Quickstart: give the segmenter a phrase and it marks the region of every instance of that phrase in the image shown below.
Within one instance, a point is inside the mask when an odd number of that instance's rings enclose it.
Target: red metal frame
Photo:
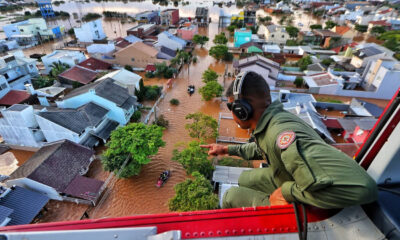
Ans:
[[[21,232],[42,231],[79,230],[113,228],[133,227],[156,226],[158,233],[174,230],[181,230],[183,237],[191,239],[195,238],[212,237],[222,237],[246,235],[274,234],[283,233],[293,233],[297,232],[294,210],[292,205],[285,205],[283,206],[272,206],[228,209],[188,212],[135,216],[89,220],[35,224],[12,226],[0,228],[1,232]],[[307,210],[309,222],[320,221],[332,215],[335,212],[329,211],[320,212],[310,208]]]
[[[381,135],[377,141],[371,148],[370,150],[363,159],[361,163],[361,166],[365,169],[367,169],[375,158],[379,151],[387,140],[399,122],[400,120],[400,114],[396,115],[395,115],[386,129],[383,129],[383,131]],[[396,97],[398,97],[400,93],[400,87],[393,97],[387,105],[378,120],[375,124],[371,131],[369,133],[364,142],[360,147],[356,153],[355,156],[356,158],[364,146],[366,142],[371,136],[380,122],[381,122],[383,117],[388,110],[390,106],[391,105],[392,105]]]

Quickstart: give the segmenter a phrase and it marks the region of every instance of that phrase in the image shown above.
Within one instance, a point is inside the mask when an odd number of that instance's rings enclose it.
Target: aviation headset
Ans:
[[[245,121],[250,119],[253,113],[253,109],[251,105],[247,100],[243,99],[241,99],[240,94],[241,96],[242,87],[244,80],[246,76],[249,72],[247,71],[243,71],[245,72],[240,72],[237,76],[234,82],[233,89],[234,101],[232,105],[232,111],[234,115],[240,119],[240,120]]]

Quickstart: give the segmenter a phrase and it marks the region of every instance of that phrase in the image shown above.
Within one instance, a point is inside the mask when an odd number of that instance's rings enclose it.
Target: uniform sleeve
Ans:
[[[257,149],[257,146],[255,142],[251,142],[253,143],[249,143],[238,145],[229,145],[228,148],[228,154],[230,155],[237,156],[241,157],[246,160],[259,160],[263,159],[262,156]]]
[[[296,140],[285,149],[281,149],[281,159],[286,169],[291,175],[294,181],[287,181],[281,186],[282,194],[288,202],[298,201],[322,208],[343,208],[349,206],[368,203],[376,200],[377,194],[377,188],[376,184],[360,166],[352,162],[346,166],[344,160],[351,161],[340,154],[335,155],[335,151],[332,150],[332,154],[329,154],[330,146],[322,146],[321,151],[329,152],[324,156],[334,155],[334,157],[326,161],[327,164],[320,163],[311,157],[310,154],[304,154],[304,151],[311,151],[303,147],[301,140]],[[311,155],[316,156],[315,151]],[[329,166],[325,168],[325,165]]]

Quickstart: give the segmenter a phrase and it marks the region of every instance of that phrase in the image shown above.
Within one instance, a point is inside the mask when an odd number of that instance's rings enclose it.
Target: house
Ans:
[[[154,10],[152,11],[146,11],[136,14],[135,17],[136,20],[141,23],[158,23],[159,21],[159,11]]]
[[[98,43],[92,44],[86,47],[86,49],[90,56],[96,56],[100,58],[104,56],[112,56],[112,55],[116,50],[116,45],[112,42],[110,42],[106,44],[102,44]]]
[[[244,28],[240,29],[235,29],[234,36],[234,47],[238,48],[239,47],[243,44],[247,43],[251,41],[252,33],[252,31]]]
[[[127,47],[116,52],[113,59],[107,59],[108,62],[122,66],[126,66],[127,65],[131,66],[135,68],[145,68],[149,64],[159,63],[163,62],[167,62],[169,61],[157,58],[159,51],[154,47],[148,45],[142,42],[137,42],[127,46]]]
[[[44,195],[28,189],[18,186],[12,186],[9,188],[5,188],[4,186],[0,186],[0,226],[10,226],[30,224],[41,211],[49,201],[48,197]]]
[[[240,52],[243,53],[257,53],[262,54],[263,52],[263,48],[261,43],[253,42],[248,42],[241,45],[240,46]]]
[[[158,44],[157,42],[156,46],[164,46],[176,51],[177,50],[181,50],[185,48],[188,42],[185,40],[181,38],[177,37],[166,31],[164,31],[157,36],[158,38]]]
[[[159,51],[157,55],[157,58],[160,59],[170,60],[174,58],[177,54],[177,52],[167,47],[163,46],[162,45],[159,49]]]
[[[310,93],[317,94],[331,94],[331,95],[335,94],[339,87],[340,89],[341,87],[341,82],[338,77],[337,77],[329,72],[323,72],[325,73],[321,73],[313,74],[308,76],[304,76],[303,78],[308,88]]]
[[[282,50],[283,53],[287,54],[291,54],[300,55],[301,48],[298,47],[300,46],[284,46]]]
[[[0,42],[0,53],[6,52],[10,50],[18,49],[20,47],[17,42],[16,40],[7,40],[1,39]]]
[[[49,74],[51,70],[54,63],[59,63],[66,64],[70,67],[72,67],[85,60],[86,60],[86,56],[81,52],[80,51],[64,50],[55,50],[55,51],[42,57],[41,58],[44,65],[46,74]]]
[[[362,76],[363,80],[362,82],[362,86],[365,90],[375,92],[379,92],[383,96],[390,96],[390,94],[394,94],[396,90],[400,87],[400,65],[398,61],[392,59],[382,58],[383,59],[374,60],[366,67]]]
[[[4,96],[11,90],[25,90],[25,84],[31,84],[31,78],[39,75],[38,69],[36,65],[37,61],[34,59],[25,57],[22,51],[18,50],[19,51],[9,52],[7,55],[0,57],[0,98]],[[1,75],[5,77],[3,79]]]
[[[180,18],[179,15],[179,9],[167,9],[162,11],[161,10],[160,17],[160,21],[161,25],[171,26],[174,25],[178,24]]]
[[[368,118],[363,118],[365,119],[360,119],[354,120],[356,126],[352,134],[350,134],[350,138],[352,139],[352,142],[360,144],[364,143],[367,138],[369,134],[372,130],[377,120],[378,119]]]
[[[82,67],[78,65],[75,66],[69,69],[58,75],[58,78],[61,83],[73,86],[85,85],[93,81],[97,78],[97,72],[93,70]]]
[[[45,106],[50,106],[50,102],[54,102],[59,99],[62,98],[65,93],[66,88],[62,87],[56,87],[52,86],[38,89],[33,89],[32,85],[31,88],[34,90],[30,90],[31,92],[31,94],[36,94],[37,97],[40,103],[40,105]]]
[[[400,20],[396,19],[393,19],[389,20],[389,22],[391,25],[391,30],[400,30]]]
[[[377,60],[381,58],[387,57],[391,57],[393,56],[393,52],[388,54],[388,53],[381,49],[381,47],[377,47],[376,45],[358,45],[356,50],[353,54],[350,64],[354,66],[356,68],[360,68],[365,67],[372,61]]]
[[[383,20],[378,20],[376,21],[369,21],[368,26],[368,32],[371,33],[372,28],[376,26],[378,26],[382,27],[386,30],[390,30],[391,28],[391,23],[389,21]]]
[[[11,24],[6,25],[2,28],[9,40],[16,40],[19,45],[24,46],[33,46],[46,39],[53,39],[55,36],[52,30],[47,27],[46,21],[42,18],[32,18],[27,20]]]
[[[132,96],[135,96],[135,91],[137,90],[135,89],[140,90],[140,81],[142,78],[141,76],[130,71],[123,69],[119,69],[121,70],[114,71],[107,74],[95,81],[100,81],[104,80],[108,78],[115,80],[115,83],[123,87],[128,89],[128,93]]]
[[[263,46],[262,47],[264,52],[269,53],[280,53],[281,51],[281,47],[280,49],[279,45],[273,44],[263,44]]]
[[[289,35],[286,31],[285,27],[278,25],[270,25],[266,26],[262,25],[259,28],[259,34],[261,31],[264,35],[265,41],[268,44],[276,44],[282,46],[286,44],[287,40],[291,39]]]
[[[46,139],[41,131],[34,115],[34,108],[30,105],[15,104],[10,107],[6,109],[1,110],[2,119],[0,117],[0,134],[4,141],[9,144],[21,146],[35,147],[39,147],[44,144]]]
[[[256,10],[251,8],[245,8],[244,13],[244,24],[246,24],[248,26],[254,26],[256,23]]]
[[[42,194],[53,200],[66,201],[95,205],[97,202],[104,188],[102,187],[104,182],[94,179],[88,178],[84,176],[88,171],[91,164],[94,159],[94,152],[88,148],[68,140],[63,140],[57,142],[49,143],[38,150],[34,155],[18,168],[15,172],[10,175],[10,180],[6,181],[7,186],[16,186],[25,188]],[[80,186],[77,182],[81,182]]]
[[[300,31],[298,36],[298,40],[303,44],[308,44],[312,45],[319,44],[319,43],[315,34],[311,31]]]
[[[105,40],[106,38],[102,25],[102,19],[96,19],[98,20],[91,21],[84,24],[80,27],[74,28],[74,31],[75,35],[79,42],[84,43],[92,43],[96,41]]]
[[[109,110],[104,108],[93,102],[90,102],[75,109],[44,108],[37,112],[35,116],[38,123],[39,127],[47,141],[48,142],[55,142],[63,139],[67,139],[76,143],[92,148],[97,145],[100,141],[106,142],[110,136],[111,132],[112,131],[119,126],[119,123],[108,118]]]
[[[379,118],[384,110],[375,104],[355,98],[353,98],[350,104],[348,115],[350,115],[360,117],[372,117]]]
[[[154,34],[158,31],[157,25],[153,23],[148,23],[144,24],[141,24],[131,28],[127,30],[127,36],[132,35],[139,38],[144,39]]]
[[[325,29],[315,29],[311,31],[314,33],[314,34],[316,38],[316,42],[320,43],[318,44],[325,47],[329,47],[331,43],[330,41],[333,40],[342,38],[341,37],[341,35],[335,32]]]
[[[209,9],[206,7],[197,7],[196,10],[195,15],[196,23],[201,26],[202,25],[208,25],[209,19]]]
[[[60,108],[78,108],[90,102],[92,102],[108,110],[107,116],[108,118],[117,122],[121,125],[126,125],[129,121],[133,113],[137,108],[137,98],[130,95],[128,89],[116,84],[114,79],[108,78],[107,79],[89,84],[73,90],[64,97],[64,99],[60,101],[56,101],[57,106]]]
[[[274,89],[278,76],[280,69],[280,64],[273,61],[267,58],[263,57],[259,55],[255,55],[247,58],[241,59],[237,61],[234,61],[233,66],[234,67],[236,72],[247,71],[252,71],[256,72],[262,76],[263,76],[266,82],[267,82],[271,89]]]
[[[334,26],[336,27],[332,28],[332,31],[341,36],[342,40],[346,43],[351,43],[356,35],[356,34],[350,27],[346,26]]]
[[[91,57],[79,63],[78,66],[84,67],[84,68],[92,70],[98,72],[108,71],[112,69],[112,64],[109,63],[98,59],[96,58]]]
[[[183,39],[183,40],[190,41],[193,39],[194,35],[198,34],[198,29],[197,25],[191,24],[188,26],[182,27],[177,29],[177,36]]]

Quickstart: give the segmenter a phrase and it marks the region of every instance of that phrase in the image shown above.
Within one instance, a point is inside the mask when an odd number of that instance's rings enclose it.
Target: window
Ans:
[[[131,61],[134,62],[135,60],[135,58],[131,58]]]
[[[29,81],[25,81],[24,84],[24,85],[29,84]]]
[[[284,38],[284,35],[282,35],[282,38]]]
[[[12,30],[12,32],[16,32],[16,30]]]
[[[24,30],[22,29],[19,30],[22,32],[24,32]]]
[[[6,89],[7,88],[7,84],[4,83],[0,85],[0,90]]]
[[[271,37],[274,38],[274,34],[272,34]]]
[[[6,73],[5,72],[4,77],[7,79],[9,79],[9,75]]]

